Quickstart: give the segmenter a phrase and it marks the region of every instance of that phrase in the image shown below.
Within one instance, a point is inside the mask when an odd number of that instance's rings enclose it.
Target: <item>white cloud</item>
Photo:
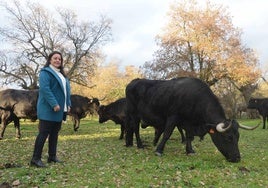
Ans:
[[[260,0],[254,0],[256,1],[248,0],[235,0],[237,1],[229,0],[222,1],[220,0],[214,0],[215,2],[220,3],[224,5],[229,7],[230,14],[233,16],[233,21],[234,25],[242,29],[243,33],[242,37],[243,41],[246,46],[255,50],[259,56],[260,63],[263,67],[268,61],[268,53],[266,49],[267,44],[266,40],[268,37],[268,14],[267,9],[268,5],[268,1]]]

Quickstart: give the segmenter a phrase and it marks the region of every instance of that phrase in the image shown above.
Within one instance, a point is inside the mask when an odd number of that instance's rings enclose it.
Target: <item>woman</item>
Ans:
[[[40,72],[39,79],[39,93],[37,105],[37,114],[39,121],[39,133],[36,138],[35,143],[33,155],[30,164],[37,167],[45,167],[45,166],[41,159],[43,147],[48,136],[48,158],[47,162],[49,163],[53,162],[58,163],[63,162],[58,159],[56,154],[57,150],[58,135],[60,128],[61,130],[62,121],[66,119],[66,115],[68,111],[70,111],[71,104],[70,95],[70,86],[69,81],[66,77],[63,68],[63,61],[62,54],[57,51],[53,51],[48,57],[47,62]]]

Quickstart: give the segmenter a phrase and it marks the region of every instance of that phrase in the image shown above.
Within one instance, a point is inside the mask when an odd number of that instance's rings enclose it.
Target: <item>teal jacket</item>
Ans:
[[[63,119],[64,109],[65,99],[64,90],[61,79],[59,77],[50,67],[45,67],[41,69],[39,77],[39,95],[37,103],[37,113],[38,119],[57,122],[61,122]],[[67,101],[66,99],[67,106],[71,106],[70,91],[70,84],[68,79],[66,77],[66,79]],[[61,106],[60,107],[60,111],[56,112],[55,112],[53,108],[57,105]]]

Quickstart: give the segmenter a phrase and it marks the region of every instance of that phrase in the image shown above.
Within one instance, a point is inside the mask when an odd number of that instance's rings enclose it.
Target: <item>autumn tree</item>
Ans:
[[[202,6],[193,0],[179,1],[171,5],[168,15],[169,20],[162,33],[158,35],[156,39],[159,48],[154,54],[154,59],[150,62],[146,62],[143,67],[143,71],[147,78],[164,79],[168,79],[181,76],[189,76],[196,77],[201,79],[210,85],[214,84],[220,80],[224,79],[228,80],[230,84],[234,84],[237,89],[246,93],[244,97],[248,98],[252,88],[254,89],[260,76],[260,71],[258,68],[258,60],[253,50],[242,44],[241,36],[242,32],[232,24],[232,19],[226,8],[220,5],[216,5],[209,2]]]
[[[73,11],[65,9],[57,8],[55,14],[49,11],[37,3],[26,2],[28,4],[22,4],[18,1],[14,0],[11,4],[5,3],[0,4],[7,16],[7,21],[0,24],[0,34],[6,47],[0,53],[0,74],[4,85],[15,84],[24,89],[33,89],[38,88],[38,76],[40,69],[45,63],[49,53],[55,50],[62,52],[64,58],[64,62],[67,74],[71,82],[86,86],[88,83],[87,81],[93,76],[97,66],[98,58],[102,58],[101,47],[111,40],[111,20],[101,15],[98,21],[83,22],[78,20],[77,16]]]
[[[93,97],[97,97],[100,99],[104,99],[101,104],[107,104],[116,100],[122,97],[125,97],[125,88],[128,83],[132,80],[136,78],[141,78],[142,76],[137,68],[133,66],[128,66],[124,67],[124,70],[120,69],[120,64],[117,60],[113,60],[107,65],[100,66],[97,68],[95,76],[92,78],[92,82],[95,84],[94,87],[90,88],[85,88],[81,86],[77,86],[72,85],[72,89],[73,93],[77,92],[84,95],[84,96]]]

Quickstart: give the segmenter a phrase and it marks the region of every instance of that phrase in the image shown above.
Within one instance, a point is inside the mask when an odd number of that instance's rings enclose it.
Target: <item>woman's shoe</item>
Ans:
[[[56,157],[49,157],[47,161],[49,163],[53,162],[56,163],[62,163],[64,162],[60,160]]]
[[[35,167],[41,168],[46,167],[42,161],[40,160],[42,159],[32,159],[30,162],[30,166],[37,166]]]

